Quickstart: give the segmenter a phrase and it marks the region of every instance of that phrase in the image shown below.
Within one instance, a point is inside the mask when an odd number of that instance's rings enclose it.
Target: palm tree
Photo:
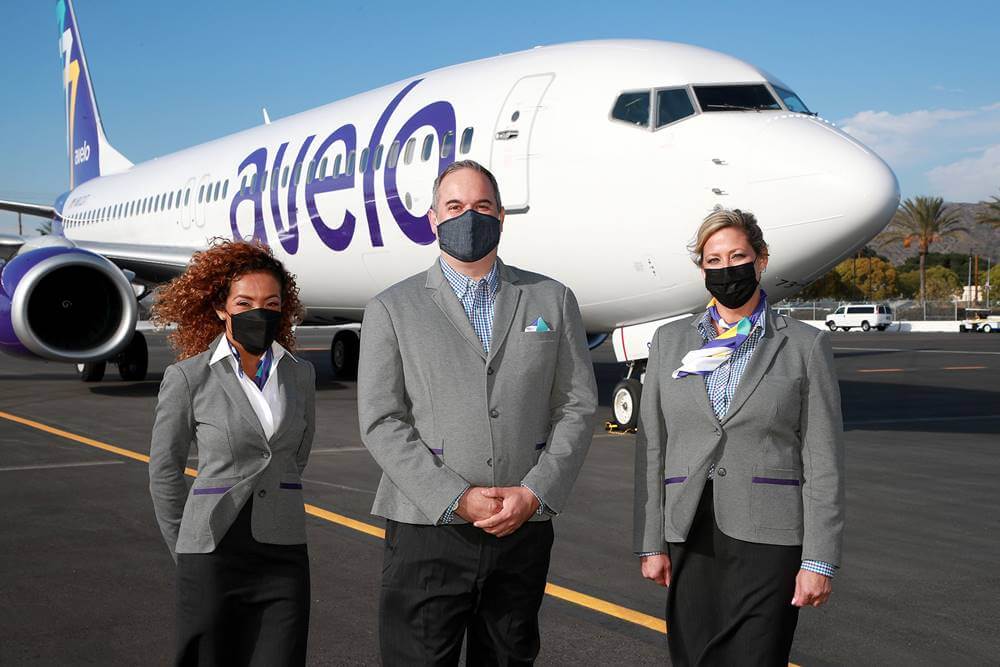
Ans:
[[[993,195],[991,201],[984,201],[979,203],[987,208],[978,212],[976,218],[977,222],[984,224],[989,224],[995,227],[1000,227],[1000,197]]]
[[[921,303],[925,302],[925,260],[931,244],[944,238],[962,233],[968,233],[967,229],[961,226],[958,212],[945,206],[942,197],[920,197],[909,198],[901,204],[881,240],[881,245],[887,245],[894,242],[900,242],[908,249],[915,241],[919,252],[920,296]]]

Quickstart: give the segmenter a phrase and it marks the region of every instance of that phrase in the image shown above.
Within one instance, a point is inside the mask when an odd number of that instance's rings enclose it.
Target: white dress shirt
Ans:
[[[243,372],[229,345],[227,338],[222,335],[210,360],[209,365],[228,359],[237,375],[240,385],[260,423],[267,439],[271,439],[276,427],[284,417],[284,405],[279,394],[276,369],[283,356],[292,354],[276,342],[272,343],[272,364],[269,375],[265,382],[263,390],[259,389],[252,378]]]

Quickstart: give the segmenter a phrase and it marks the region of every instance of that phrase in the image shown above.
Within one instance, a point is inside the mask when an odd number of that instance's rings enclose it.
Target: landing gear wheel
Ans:
[[[843,332],[848,332],[850,329],[850,327],[842,326],[844,327],[840,327]]]
[[[119,356],[117,362],[120,378],[125,381],[141,381],[146,378],[148,367],[148,347],[144,335],[136,330],[130,343]]]
[[[98,382],[102,380],[106,369],[106,362],[102,361],[98,362],[93,362],[77,364],[77,370],[81,381],[86,382]]]
[[[612,393],[612,414],[614,422],[622,429],[631,429],[636,427],[638,420],[638,415],[642,389],[641,383],[636,378],[629,378],[623,380],[616,385]]]
[[[879,325],[876,327],[879,332],[883,332],[887,329],[887,325]]]
[[[341,331],[334,338],[331,344],[331,361],[335,377],[339,379],[348,380],[356,379],[357,375],[359,352],[359,339],[357,334],[351,331]]]
[[[862,331],[866,332],[870,331],[871,327],[868,321],[864,321],[861,323],[861,327]]]
[[[982,327],[982,332],[986,333],[990,333],[994,330],[993,329],[992,325],[988,324],[984,324]]]
[[[837,326],[836,325],[833,321],[830,321],[826,323],[826,324],[828,328],[831,332],[835,332],[837,330]]]

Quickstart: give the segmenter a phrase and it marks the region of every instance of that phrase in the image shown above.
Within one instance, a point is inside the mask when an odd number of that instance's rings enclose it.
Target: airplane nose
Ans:
[[[778,117],[758,135],[752,159],[748,161],[746,174],[749,200],[774,207],[767,216],[759,216],[765,231],[808,227],[808,235],[803,238],[811,243],[819,243],[841,255],[861,246],[882,230],[892,217],[899,203],[899,185],[894,173],[878,155],[856,140],[822,120],[796,114]]]

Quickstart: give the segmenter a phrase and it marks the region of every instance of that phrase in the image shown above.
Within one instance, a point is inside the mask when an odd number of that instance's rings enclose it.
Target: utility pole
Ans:
[[[974,257],[974,275],[973,281],[975,285],[975,300],[977,305],[979,305],[980,299],[979,274],[978,262],[979,258],[978,253]]]
[[[19,236],[23,236],[22,222],[22,215],[19,211],[17,215],[18,219],[18,234]]]

